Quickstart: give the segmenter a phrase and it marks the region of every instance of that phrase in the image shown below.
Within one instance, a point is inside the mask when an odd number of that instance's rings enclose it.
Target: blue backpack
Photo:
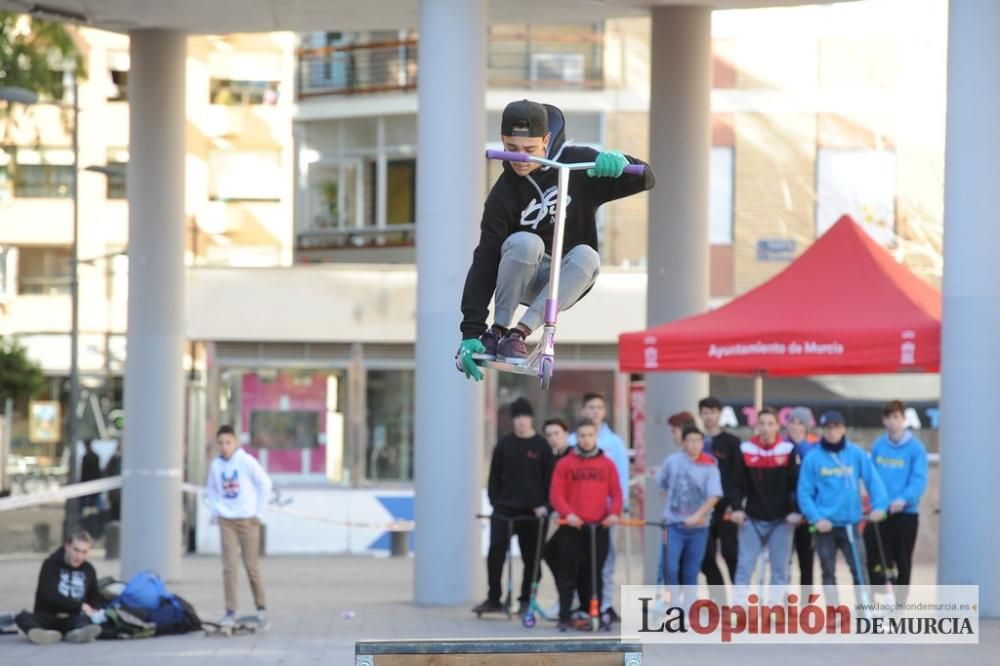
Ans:
[[[121,595],[110,604],[116,608],[124,606],[130,608],[152,611],[160,607],[162,598],[170,596],[163,582],[154,571],[143,571],[136,574],[130,579]]]
[[[144,571],[135,575],[129,580],[121,594],[110,605],[115,608],[126,608],[134,612],[141,613],[142,619],[155,625],[155,635],[187,633],[201,628],[201,622],[192,606],[184,599],[168,591],[159,576],[154,571]]]

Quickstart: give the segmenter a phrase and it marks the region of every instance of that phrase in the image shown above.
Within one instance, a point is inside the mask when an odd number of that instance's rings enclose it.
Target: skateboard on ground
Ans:
[[[265,631],[259,617],[255,615],[244,615],[236,618],[233,624],[226,626],[216,623],[203,623],[206,636],[210,636],[231,637],[241,635],[247,635],[259,633]]]

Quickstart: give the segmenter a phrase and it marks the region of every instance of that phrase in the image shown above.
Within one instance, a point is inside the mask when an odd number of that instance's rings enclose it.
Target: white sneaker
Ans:
[[[37,645],[46,645],[61,642],[63,638],[61,632],[54,630],[50,630],[39,628],[32,628],[27,633],[27,637],[30,642]]]
[[[235,613],[231,611],[227,611],[223,617],[219,622],[220,628],[230,628],[234,626],[235,622]]]
[[[92,624],[68,632],[65,636],[65,641],[72,643],[87,643],[95,641],[102,631],[100,626]]]
[[[257,611],[257,615],[256,615],[258,626],[257,630],[263,632],[267,631],[271,628],[266,610],[261,609]]]

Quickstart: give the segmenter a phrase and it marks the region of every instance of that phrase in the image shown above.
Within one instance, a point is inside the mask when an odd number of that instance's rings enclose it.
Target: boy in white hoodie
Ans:
[[[239,559],[241,554],[250,581],[261,629],[268,629],[265,591],[259,564],[261,518],[271,495],[272,482],[258,461],[241,448],[233,429],[224,424],[219,429],[216,437],[220,455],[211,464],[206,485],[212,511],[212,520],[218,522],[221,536],[226,612],[220,624],[230,626],[234,623],[237,605]]]

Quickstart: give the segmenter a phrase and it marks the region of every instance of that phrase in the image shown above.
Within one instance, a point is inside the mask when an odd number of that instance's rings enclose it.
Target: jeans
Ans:
[[[90,618],[81,612],[61,614],[57,614],[38,612],[32,613],[25,610],[16,616],[15,622],[19,629],[26,634],[32,629],[38,628],[58,631],[64,635],[69,632],[92,624]]]
[[[855,586],[866,586],[865,567],[866,558],[864,544],[857,525],[851,525],[846,527],[834,527],[829,533],[815,533],[815,545],[817,555],[820,561],[824,591],[828,603],[834,605],[840,602],[836,589],[836,577],[835,573],[837,553],[838,549],[842,553],[849,566]],[[847,529],[852,530],[857,558],[856,563],[848,537]]]
[[[545,305],[552,258],[545,253],[544,243],[540,237],[530,232],[516,232],[507,238],[502,246],[494,302],[494,323],[507,328],[513,326],[515,309],[520,305],[528,305],[528,310],[519,321],[533,332],[544,323]],[[574,305],[593,285],[599,273],[600,261],[598,253],[588,245],[578,245],[565,254],[562,259],[558,303],[560,312]]]
[[[666,582],[671,588],[671,598],[675,603],[682,599],[677,585],[687,588],[696,586],[708,539],[709,527],[687,527],[681,524],[668,525],[667,564]]]
[[[793,532],[793,527],[783,519],[770,521],[753,519],[748,517],[739,532],[739,550],[737,571],[734,585],[749,585],[759,558],[765,547],[768,551],[770,566],[770,575],[769,584],[773,586],[786,586],[789,581],[789,570]]]

